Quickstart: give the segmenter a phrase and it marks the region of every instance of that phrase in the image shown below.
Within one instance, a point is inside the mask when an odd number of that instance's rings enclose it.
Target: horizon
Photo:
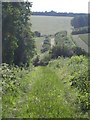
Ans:
[[[52,11],[58,13],[65,13],[70,14],[68,13],[79,14],[89,14],[87,13],[81,13],[77,12],[79,13],[71,12],[65,12],[67,11],[63,12],[57,11],[59,12],[52,10],[50,11],[31,11],[34,12],[45,12],[43,13],[47,12],[51,12]]]
[[[61,12],[65,13],[63,12],[72,13],[86,13],[87,15],[88,11],[88,4],[90,1],[90,0],[83,0],[83,3],[82,0],[75,0],[71,1],[73,0],[67,0],[69,1],[65,0],[60,1],[58,0],[51,0],[53,1],[47,0],[42,0],[44,1],[40,0],[35,1],[37,0],[30,0],[28,1],[32,2],[32,6],[31,11],[34,12],[43,12],[47,11],[48,12],[53,11],[57,12]]]

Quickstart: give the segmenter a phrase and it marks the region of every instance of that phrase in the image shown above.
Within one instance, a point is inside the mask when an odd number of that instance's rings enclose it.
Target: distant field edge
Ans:
[[[53,120],[51,119],[56,120],[90,120],[87,118],[43,118],[45,120]],[[1,120],[35,120],[33,119],[38,120],[36,119],[42,120],[42,118],[2,118]]]
[[[53,17],[74,17],[72,16],[65,16],[61,15],[63,16],[59,16],[49,15],[30,15],[33,16],[41,16],[50,17],[48,16]]]

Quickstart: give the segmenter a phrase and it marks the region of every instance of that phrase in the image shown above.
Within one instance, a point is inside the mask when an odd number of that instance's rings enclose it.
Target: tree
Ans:
[[[31,32],[30,27],[31,27],[30,18],[31,13],[30,8],[32,6],[31,3],[27,2],[3,2],[2,5],[2,46],[3,52],[2,50],[3,54],[2,53],[3,57],[3,62],[5,62],[9,64],[14,64],[12,63],[19,65],[22,63],[25,64],[25,63],[29,63],[30,59],[32,58],[34,54],[34,50],[35,46],[33,36],[34,38],[34,33]]]
[[[78,15],[80,16],[75,16],[71,21],[71,25],[75,27],[73,28],[76,28],[88,26],[88,15]]]

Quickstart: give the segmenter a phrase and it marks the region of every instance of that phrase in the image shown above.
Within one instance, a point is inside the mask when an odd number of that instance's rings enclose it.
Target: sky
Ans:
[[[58,12],[66,12],[81,13],[88,13],[88,3],[90,0],[30,0],[28,1],[33,2],[33,7],[32,5],[31,11],[42,11],[40,12],[45,11],[51,11],[52,10]]]

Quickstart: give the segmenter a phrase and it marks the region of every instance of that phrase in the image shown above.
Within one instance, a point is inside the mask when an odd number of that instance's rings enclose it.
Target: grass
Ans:
[[[79,36],[88,46],[88,34],[79,34]]]
[[[31,16],[32,30],[33,31],[38,31],[43,34],[48,34],[46,35],[50,34],[48,35],[52,34],[56,34],[54,33],[64,30],[68,31],[68,33],[71,33],[71,29],[72,27],[70,23],[72,18],[73,17],[62,17],[48,16]]]
[[[78,36],[80,35],[72,35],[73,42],[78,46],[85,50],[87,53],[88,51],[88,45]]]
[[[61,81],[59,77],[57,75],[54,70],[53,70],[48,67],[38,67],[33,71],[32,71],[30,75],[25,77],[25,79],[24,79],[27,84],[28,92],[22,93],[21,97],[18,97],[13,99],[13,96],[9,96],[9,98],[8,99],[8,95],[4,96],[4,102],[7,101],[5,105],[9,107],[7,111],[4,109],[5,110],[3,116],[8,117],[13,117],[36,118],[51,118],[49,117],[55,118],[72,117],[72,116],[75,117],[75,113],[73,112],[73,108],[68,102],[65,97],[65,94],[64,85]],[[8,101],[10,100],[11,102]],[[14,101],[11,101],[12,100]],[[4,108],[4,105],[3,106]]]
[[[36,67],[31,70],[33,71],[28,71],[27,73],[23,70],[24,71],[17,70],[19,71],[15,74],[18,76],[17,83],[19,80],[20,84],[20,87],[16,89],[18,89],[18,93],[16,94],[12,92],[11,93],[7,91],[7,94],[3,94],[2,98],[3,100],[3,104],[2,102],[3,108],[3,114],[2,112],[3,118],[27,118],[81,118],[87,118],[87,114],[82,114],[80,107],[77,102],[78,90],[74,88],[71,88],[71,84],[70,80],[72,76],[71,73],[73,71],[77,70],[78,66],[73,67],[73,63],[69,68],[69,61],[73,62],[77,64],[78,61],[71,61],[70,57],[66,59],[62,58],[58,58],[60,59],[50,61],[49,65],[44,67]],[[79,65],[80,68],[79,69],[83,68],[81,67],[83,66]],[[18,78],[19,76],[22,78]],[[75,57],[78,58],[80,57]]]
[[[24,67],[22,71],[20,68],[15,68],[14,71],[10,70],[9,72],[9,68],[5,69],[5,78],[3,81],[5,86],[3,86],[3,91],[5,88],[6,92],[2,95],[2,102],[3,110],[2,112],[3,118],[88,118],[88,114],[87,113],[83,114],[80,107],[81,103],[78,103],[77,99],[79,95],[79,90],[74,87],[71,87],[71,83],[70,81],[72,77],[80,78],[79,77],[77,72],[81,72],[83,76],[82,70],[83,71],[85,69],[87,61],[84,57],[79,58],[79,57],[74,58],[76,59],[67,58],[63,59],[65,58],[60,57],[59,59],[53,60],[50,61],[48,66],[42,67],[40,66],[36,67],[32,67],[27,70],[24,69]],[[67,44],[72,45],[73,45],[72,39],[70,35],[71,29],[71,27],[70,22],[72,18],[68,17],[56,17],[32,16],[31,20],[32,22],[32,29],[33,31],[37,30],[43,34],[53,34],[55,33],[63,30],[68,31],[68,36],[66,37],[70,39],[66,40]],[[37,50],[37,54],[38,52],[41,56],[42,59],[46,54],[47,56],[48,52],[41,54],[42,42],[46,39],[43,37],[36,37],[35,39]],[[87,44],[77,36],[76,35],[72,37],[75,44],[81,47],[86,50],[87,50]],[[11,90],[12,87],[14,87],[16,91]],[[64,39],[59,38],[62,40],[60,42],[62,43]],[[14,80],[16,83],[14,86],[13,83]],[[8,78],[10,80],[7,82]],[[5,80],[6,82],[8,84],[5,84]],[[10,82],[9,86],[8,82]],[[80,64],[78,63],[81,62]]]

